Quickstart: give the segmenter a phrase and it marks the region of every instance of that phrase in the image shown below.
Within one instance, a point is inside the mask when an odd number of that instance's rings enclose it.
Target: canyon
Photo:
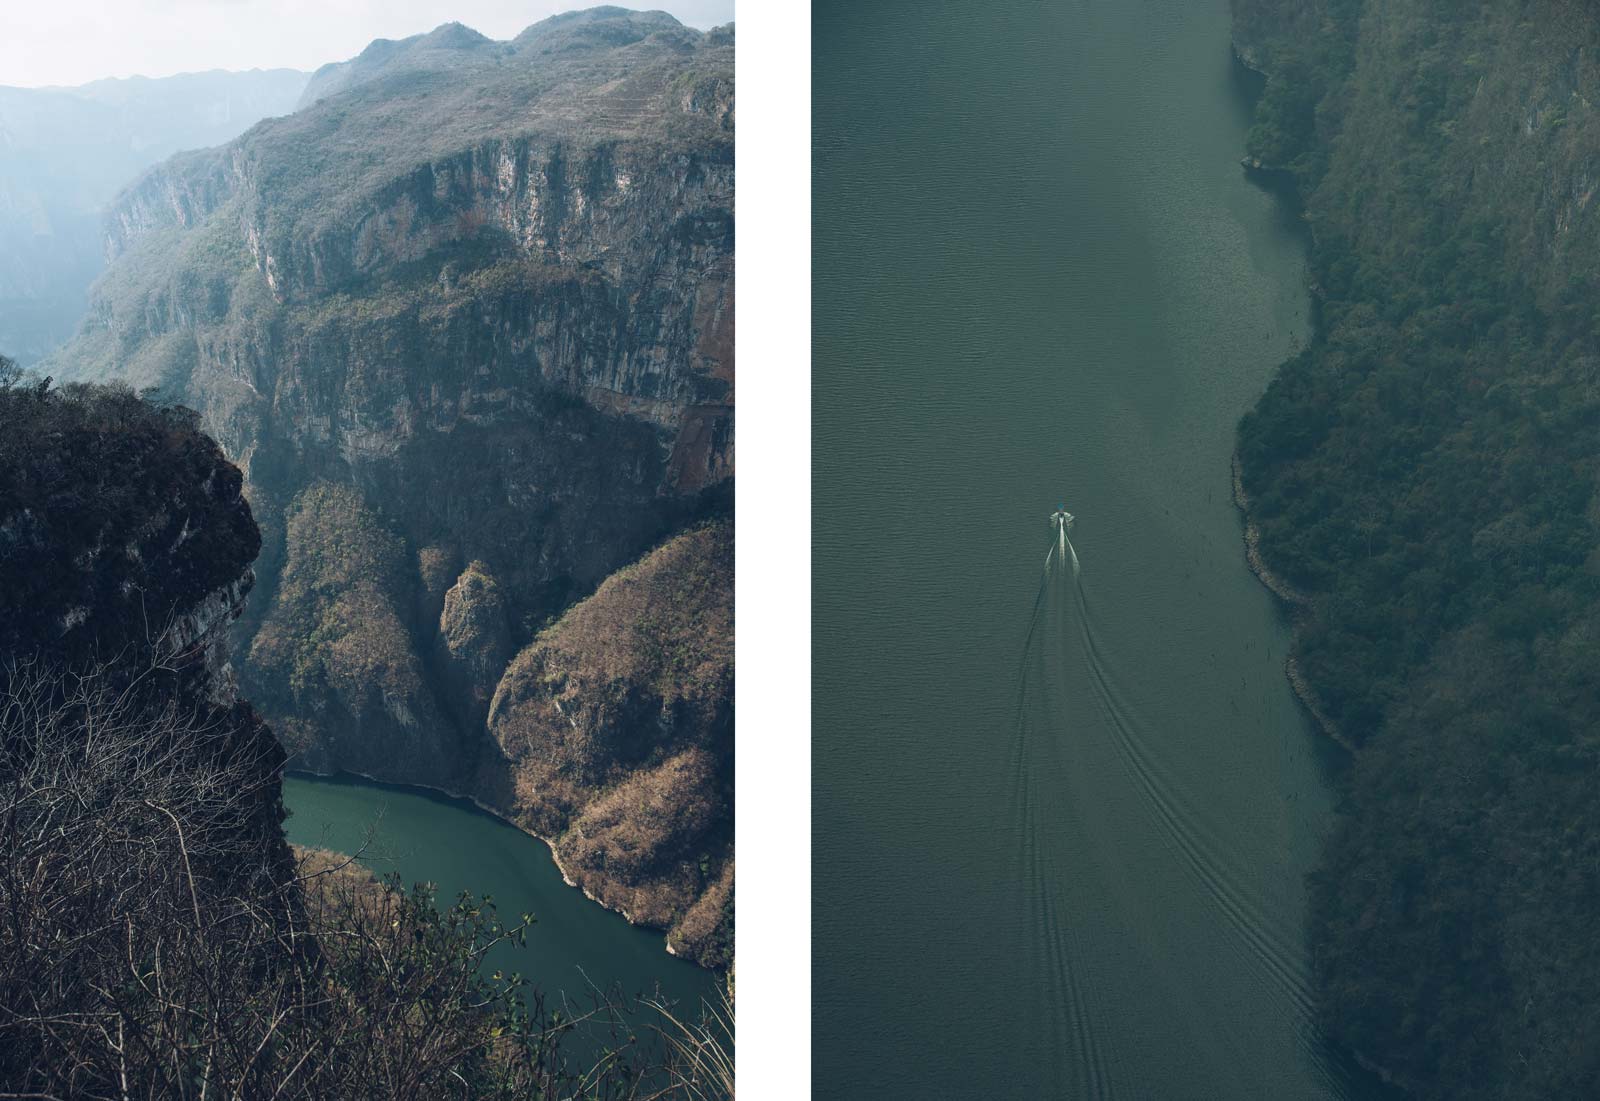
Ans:
[[[455,25],[369,50],[314,75],[295,114],[262,122],[226,146],[177,155],[127,188],[105,221],[109,264],[76,337],[42,367],[65,380],[122,380],[155,401],[189,406],[243,473],[243,489],[263,535],[254,591],[236,628],[240,683],[284,743],[291,768],[360,774],[462,794],[547,838],[571,876],[601,902],[667,931],[671,949],[715,966],[730,962],[732,915],[733,74],[733,28],[697,32],[662,14],[602,8],[549,19],[502,43]]]

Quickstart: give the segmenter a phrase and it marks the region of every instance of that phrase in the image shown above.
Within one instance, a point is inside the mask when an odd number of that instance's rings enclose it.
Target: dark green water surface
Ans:
[[[1308,328],[1303,243],[1292,216],[1239,171],[1249,109],[1230,55],[1226,0],[1006,0],[984,4],[818,1],[814,10],[814,951],[813,1068],[819,1098],[1363,1098],[1371,1089],[1324,1047],[1314,1023],[1304,932],[1306,876],[1330,823],[1332,750],[1308,725],[1283,678],[1287,626],[1245,565],[1228,470],[1236,423]],[[1046,517],[1063,500],[1075,515],[1079,576],[1052,546]]]
[[[626,995],[664,996],[698,1019],[701,998],[717,1003],[714,973],[665,953],[662,933],[636,927],[565,885],[545,844],[463,801],[420,790],[372,783],[345,777],[327,779],[296,775],[284,779],[284,800],[292,813],[285,827],[291,843],[353,853],[365,847],[361,862],[380,875],[397,870],[405,883],[433,882],[443,903],[451,902],[462,891],[492,895],[502,920],[514,925],[521,913],[532,912],[537,920],[523,948],[504,945],[488,960],[492,966],[527,976],[543,989],[551,1009],[566,1001],[577,1009],[587,1008],[593,988]]]

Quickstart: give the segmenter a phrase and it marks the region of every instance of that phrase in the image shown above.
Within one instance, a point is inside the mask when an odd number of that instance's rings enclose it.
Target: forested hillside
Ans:
[[[1285,367],[1239,430],[1240,459],[1266,566],[1312,598],[1299,617],[1297,663],[1321,711],[1359,748],[1343,812],[1314,883],[1313,946],[1330,1033],[1423,1097],[1548,1099],[1600,1093],[1600,963],[1589,932],[1600,903],[1600,576],[1595,485],[1600,469],[1600,267],[1600,13],[1574,0],[1449,4],[1428,0],[1234,0],[1238,55],[1267,76],[1247,158],[1294,178],[1314,240],[1310,265],[1319,322],[1315,341]]]

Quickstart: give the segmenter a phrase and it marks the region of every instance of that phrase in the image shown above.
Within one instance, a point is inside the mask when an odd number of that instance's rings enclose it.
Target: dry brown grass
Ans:
[[[705,962],[725,964],[731,929],[732,833],[733,585],[731,525],[724,521],[687,531],[605,581],[593,596],[577,605],[519,654],[501,681],[490,710],[489,728],[514,770],[517,804],[511,812],[526,825],[551,838],[570,873],[592,893],[640,921],[669,928],[675,948]]]

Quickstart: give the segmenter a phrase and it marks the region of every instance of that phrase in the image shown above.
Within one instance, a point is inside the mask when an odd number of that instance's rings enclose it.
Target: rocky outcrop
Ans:
[[[0,440],[0,563],[8,582],[0,588],[0,649],[13,652],[41,646],[75,661],[133,645],[149,648],[157,638],[188,652],[205,650],[237,612],[251,583],[250,565],[261,542],[244,496],[239,472],[201,432],[188,410],[149,408],[124,389],[77,389],[61,394],[35,384],[8,386],[0,379],[0,410],[7,418]]]
[[[453,682],[454,698],[465,703],[469,710],[464,721],[475,727],[483,722],[499,679],[513,655],[507,607],[499,585],[482,561],[473,561],[446,593],[439,621],[439,634],[444,647],[444,658]]]
[[[186,410],[150,407],[122,388],[78,388],[57,392],[40,383],[11,384],[0,369],[0,690],[43,677],[44,683],[94,685],[118,698],[116,720],[149,732],[151,761],[158,760],[170,715],[191,716],[207,736],[197,744],[249,771],[237,849],[250,853],[250,868],[212,868],[215,884],[239,875],[287,873],[289,856],[280,828],[283,815],[279,778],[285,755],[251,706],[239,698],[230,657],[229,627],[240,614],[254,579],[251,564],[261,543],[248,505],[241,495],[241,476]],[[196,762],[167,762],[161,767],[180,771]]]

